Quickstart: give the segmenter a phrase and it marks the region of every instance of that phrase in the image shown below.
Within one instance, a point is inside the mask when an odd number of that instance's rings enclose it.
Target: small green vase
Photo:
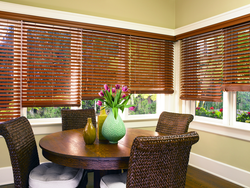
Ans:
[[[85,143],[86,144],[88,145],[93,144],[96,138],[96,131],[95,127],[94,127],[92,122],[92,118],[88,118],[87,121],[87,123],[85,127],[84,128],[83,132],[83,136]]]
[[[102,134],[109,142],[113,144],[117,144],[119,140],[123,138],[126,133],[126,129],[124,123],[118,113],[117,119],[114,118],[114,115],[111,109],[108,115],[103,124],[102,129]]]

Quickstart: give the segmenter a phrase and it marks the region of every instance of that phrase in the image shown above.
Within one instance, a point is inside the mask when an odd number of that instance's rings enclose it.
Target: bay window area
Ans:
[[[250,109],[249,80],[250,74],[249,70],[250,60],[250,48],[249,28],[250,22],[246,22],[244,23],[192,36],[182,39],[181,44],[181,99],[190,101],[188,111],[195,115],[195,121],[202,122],[208,124],[221,125],[225,127],[250,130]],[[217,132],[214,128],[211,132]]]
[[[6,121],[22,115],[27,116],[32,122],[41,123],[46,119],[50,119],[56,121],[60,119],[61,115],[61,109],[70,109],[79,108],[81,109],[94,108],[98,116],[100,109],[93,99],[98,98],[98,94],[105,83],[111,87],[117,84],[128,86],[131,96],[130,103],[136,106],[135,112],[125,111],[124,117],[140,115],[147,115],[147,117],[157,114],[157,99],[157,95],[168,94],[173,93],[173,42],[169,40],[130,35],[131,34],[117,33],[115,29],[110,32],[98,30],[91,30],[80,27],[69,27],[54,21],[47,24],[42,20],[37,22],[14,19],[6,19],[2,18],[0,21],[0,41],[1,45],[0,52],[0,73],[1,91],[0,95],[2,99],[0,103],[1,121]]]

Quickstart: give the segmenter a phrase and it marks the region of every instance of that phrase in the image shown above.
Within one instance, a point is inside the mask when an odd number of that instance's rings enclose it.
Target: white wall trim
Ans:
[[[218,23],[242,16],[243,16],[250,13],[250,4],[227,12],[225,12],[221,14],[205,19],[188,25],[175,29],[175,35],[178,35],[184,33],[201,28]]]
[[[234,183],[243,187],[250,187],[250,172],[243,170],[239,168],[222,163],[218,161],[213,160],[191,152],[189,161],[189,165],[209,173],[226,180],[230,182]]]
[[[36,7],[5,2],[0,1],[0,10],[10,12],[23,14],[30,15],[52,18],[66,20],[87,23],[115,27],[142,31],[155,33],[168,35],[173,36],[174,34],[174,29],[170,29],[166,28],[143,24],[136,23],[106,18],[87,15],[62,11],[55,10]]]
[[[8,167],[4,167],[0,168],[0,185],[2,185],[13,184],[14,180],[13,178],[13,174],[12,167],[10,166]]]
[[[168,35],[173,36],[188,32],[197,29],[201,28],[218,23],[231,19],[239,17],[250,13],[250,4],[218,15],[187,25],[176,29],[172,29],[143,24],[112,19],[100,17],[81,14],[62,11],[55,10],[36,7],[11,3],[0,1],[0,10],[3,11],[18,13],[23,14],[39,16],[51,18],[60,19],[79,22],[86,23],[102,25],[135,30],[155,33]]]

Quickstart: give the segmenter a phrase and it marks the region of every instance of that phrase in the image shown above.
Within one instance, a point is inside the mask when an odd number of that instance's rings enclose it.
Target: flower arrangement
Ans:
[[[94,99],[97,101],[97,105],[102,106],[103,104],[104,109],[111,108],[113,112],[115,119],[117,118],[118,113],[118,109],[119,109],[123,112],[125,108],[130,108],[128,109],[133,110],[136,108],[132,105],[127,105],[128,102],[130,98],[130,94],[127,94],[128,90],[127,86],[122,86],[122,89],[119,84],[116,84],[114,88],[110,89],[106,83],[104,86],[104,89],[99,92],[99,96],[103,97],[103,99]]]

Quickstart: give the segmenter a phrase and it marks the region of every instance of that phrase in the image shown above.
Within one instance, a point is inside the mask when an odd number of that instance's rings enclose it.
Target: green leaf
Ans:
[[[112,104],[112,94],[109,93],[111,92],[106,91],[106,95],[107,93],[109,103]]]
[[[118,103],[119,105],[120,94],[121,96],[121,91],[120,89],[116,95],[114,102],[114,106],[115,108]]]
[[[104,102],[104,99],[101,99],[98,98],[94,99],[96,102],[100,100],[100,101]]]
[[[123,99],[125,99],[122,104],[122,105],[126,105],[127,104],[129,100],[129,96],[127,96]]]
[[[123,113],[124,110],[124,106],[121,106],[120,108]]]
[[[136,105],[126,105],[123,107],[128,108]]]
[[[112,108],[113,114],[114,114],[114,118],[117,119],[118,113],[118,108],[114,107],[116,108]]]

